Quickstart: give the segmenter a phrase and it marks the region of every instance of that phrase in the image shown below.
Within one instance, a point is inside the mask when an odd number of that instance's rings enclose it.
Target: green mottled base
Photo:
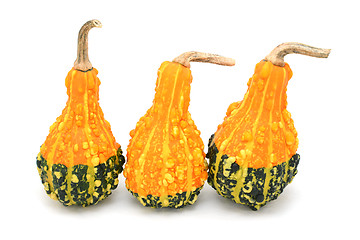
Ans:
[[[117,155],[111,157],[105,162],[94,167],[80,164],[69,168],[62,164],[49,164],[39,152],[36,163],[40,177],[46,192],[51,198],[60,201],[64,206],[76,205],[87,206],[96,204],[111,194],[111,190],[116,189],[118,182],[118,176],[122,171],[125,160],[120,147],[117,151]]]
[[[202,186],[189,193],[186,192],[178,193],[174,196],[172,195],[168,195],[167,199],[166,199],[162,201],[159,196],[147,195],[146,197],[142,197],[137,193],[135,193],[130,190],[129,191],[132,195],[136,197],[144,206],[154,208],[161,208],[165,207],[172,208],[181,208],[187,205],[191,205],[194,204],[198,197],[203,186]]]
[[[245,168],[240,166],[235,162],[230,160],[226,154],[221,157],[220,162],[216,165],[217,154],[219,152],[215,144],[210,146],[213,136],[209,139],[209,150],[206,157],[209,159],[209,166],[208,183],[221,195],[238,203],[247,205],[253,210],[257,210],[268,202],[275,199],[282,193],[284,188],[289,184],[297,173],[297,167],[300,159],[300,155],[296,154],[289,160],[270,168]]]

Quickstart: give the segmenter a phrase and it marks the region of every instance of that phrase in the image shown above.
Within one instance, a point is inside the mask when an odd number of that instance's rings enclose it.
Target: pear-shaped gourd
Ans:
[[[88,58],[88,31],[94,27],[101,27],[101,23],[97,20],[91,20],[84,24],[79,33],[77,58],[72,69],[68,72],[65,83],[67,89],[68,99],[65,107],[61,114],[50,128],[50,132],[41,148],[37,158],[37,168],[46,192],[51,198],[60,201],[64,206],[77,205],[87,206],[95,204],[111,194],[111,190],[116,188],[118,183],[118,174],[122,171],[122,167],[125,161],[120,146],[116,141],[111,131],[110,124],[104,119],[104,115],[99,105],[99,89],[100,81],[97,75],[98,71],[92,66]]]
[[[124,172],[126,179],[126,187],[143,205],[158,208],[162,207],[179,208],[195,202],[207,176],[207,164],[205,159],[204,146],[200,133],[193,121],[188,110],[190,99],[190,85],[192,78],[189,62],[193,61],[214,63],[222,65],[234,65],[234,61],[217,55],[194,52],[187,52],[170,62],[166,61],[160,67],[156,84],[155,95],[152,106],[136,125],[135,129],[130,132],[131,139],[127,151],[127,161]]]
[[[230,105],[223,122],[209,140],[209,150],[207,154],[209,161],[209,170],[208,183],[222,196],[231,199],[237,203],[248,205],[252,210],[257,210],[268,202],[275,199],[292,180],[297,172],[300,156],[296,153],[298,146],[297,132],[290,114],[287,109],[287,97],[286,92],[288,82],[292,76],[292,72],[288,64],[283,62],[285,54],[296,53],[323,58],[329,56],[330,50],[316,48],[297,43],[285,43],[276,48],[262,61],[256,65],[254,75],[249,79],[247,91],[243,100]]]

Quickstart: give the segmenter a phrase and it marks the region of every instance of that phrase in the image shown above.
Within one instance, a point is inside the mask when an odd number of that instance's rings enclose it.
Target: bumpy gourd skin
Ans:
[[[200,191],[207,177],[207,164],[205,160],[204,146],[199,133],[188,111],[190,99],[190,84],[192,80],[191,71],[180,64],[172,62],[164,62],[161,66],[158,72],[158,77],[155,90],[156,92],[152,107],[147,112],[138,122],[135,129],[130,132],[131,139],[127,151],[127,162],[125,166],[124,175],[126,178],[126,187],[143,205],[156,208],[163,207],[179,208],[195,202]]]
[[[293,73],[287,63],[284,67],[278,67],[267,61],[262,61],[256,65],[254,76],[249,79],[247,91],[243,100],[230,105],[223,123],[219,125],[217,131],[209,140],[209,150],[207,156],[209,160],[209,173],[208,182],[219,194],[236,202],[248,205],[252,210],[257,210],[268,202],[277,198],[278,196],[297,173],[297,167],[300,157],[296,152],[298,145],[297,133],[290,115],[286,108],[287,104],[286,86]]]
[[[52,198],[60,201],[64,206],[75,205],[80,205],[85,206],[92,205],[97,203],[111,194],[111,190],[116,188],[118,183],[118,174],[122,171],[122,167],[125,161],[119,144],[116,142],[111,130],[110,124],[106,121],[98,102],[99,98],[99,89],[100,81],[97,77],[98,71],[94,68],[85,72],[73,69],[68,73],[65,83],[69,97],[65,108],[54,124],[50,128],[50,132],[41,148],[37,158],[37,165],[40,176],[46,192]]]

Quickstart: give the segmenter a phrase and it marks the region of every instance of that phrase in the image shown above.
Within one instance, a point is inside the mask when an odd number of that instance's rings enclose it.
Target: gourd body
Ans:
[[[209,151],[207,155],[209,159],[209,172],[208,183],[221,195],[238,203],[247,205],[255,211],[268,202],[277,198],[287,184],[291,182],[297,171],[297,167],[300,157],[296,153],[298,145],[297,133],[290,114],[286,109],[287,103],[286,87],[293,73],[287,63],[284,67],[278,67],[267,61],[262,61],[256,65],[254,74],[248,83],[248,89],[243,100],[230,105],[223,123],[218,128],[214,135],[209,139]]]
[[[195,202],[200,191],[207,177],[207,165],[205,159],[204,146],[199,133],[188,111],[190,99],[190,85],[192,78],[190,69],[174,62],[164,62],[159,69],[158,74],[155,91],[156,91],[152,106],[136,125],[136,128],[130,132],[131,139],[127,151],[127,162],[125,166],[124,174],[126,178],[126,187],[143,205],[157,208],[162,207],[179,208]]]
[[[69,97],[66,106],[54,124],[50,128],[50,132],[41,148],[37,158],[37,166],[43,184],[47,193],[51,198],[56,199],[65,205],[80,205],[85,206],[95,204],[106,197],[111,194],[111,190],[116,188],[118,183],[118,175],[122,170],[122,166],[125,161],[119,144],[116,142],[111,130],[110,124],[104,119],[104,115],[98,103],[99,97],[99,89],[100,81],[97,75],[98,71],[94,68],[84,72],[73,69],[68,73],[65,83]]]

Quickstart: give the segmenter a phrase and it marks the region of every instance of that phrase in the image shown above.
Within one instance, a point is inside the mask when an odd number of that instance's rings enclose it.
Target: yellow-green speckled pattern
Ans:
[[[300,158],[299,154],[296,154],[289,160],[273,167],[269,167],[255,168],[240,166],[235,162],[235,157],[224,155],[219,152],[215,144],[212,144],[207,155],[210,161],[209,166],[209,173],[208,182],[218,193],[224,197],[231,199],[237,203],[248,205],[252,210],[257,210],[268,202],[277,198],[281,194],[283,190],[292,180],[297,173],[297,168]],[[212,137],[209,142],[210,144],[212,141]]]
[[[125,160],[123,156],[120,148],[119,148],[116,156],[111,157],[107,161],[96,166],[89,166],[81,164],[75,165],[71,167],[67,167],[62,164],[51,164],[39,153],[37,157],[37,168],[46,192],[52,199],[57,200],[66,206],[73,205],[78,205],[85,206],[97,204],[99,201],[104,199],[111,194],[111,190],[115,189],[118,184],[118,174],[122,171]]]

